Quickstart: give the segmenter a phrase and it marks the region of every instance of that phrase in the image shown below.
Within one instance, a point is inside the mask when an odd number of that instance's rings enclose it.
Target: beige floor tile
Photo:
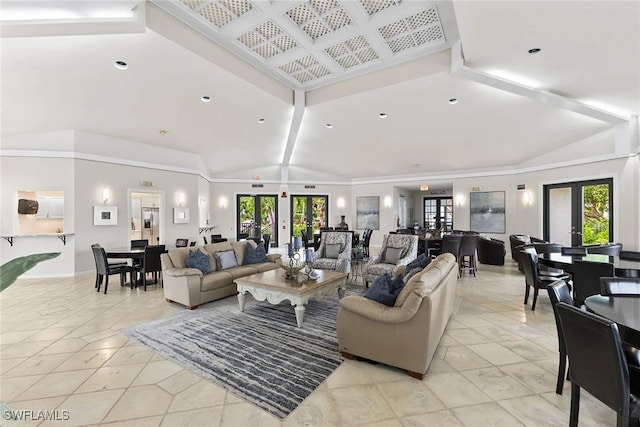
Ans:
[[[131,364],[145,363],[150,360],[154,353],[143,346],[138,344],[126,345],[122,347],[106,362],[105,366],[117,366]]]
[[[72,394],[95,370],[89,369],[76,371],[52,373],[46,375],[27,390],[18,396],[15,400],[30,400]]]
[[[355,386],[339,388],[329,390],[336,403],[337,409],[340,416],[344,423],[348,425],[355,425],[396,418],[393,411],[375,385],[359,385]]]
[[[3,375],[8,371],[12,369],[16,366],[27,360],[27,358],[15,358],[13,359],[0,359],[0,375]]]
[[[569,418],[568,415],[546,400],[537,395],[512,399],[504,400],[496,402],[523,424],[527,426],[567,427]]]
[[[387,383],[395,381],[404,381],[410,378],[405,370],[380,363],[379,364],[364,362],[361,363],[370,379],[375,383]]]
[[[155,384],[184,369],[173,362],[165,360],[164,361],[148,362],[133,382],[132,386]]]
[[[147,417],[164,414],[170,403],[172,396],[160,388],[154,385],[134,387],[128,388],[113,408],[104,419],[104,422],[120,421],[135,418]]]
[[[104,366],[96,370],[92,376],[78,388],[77,392],[81,393],[104,390],[125,388],[130,386],[135,378],[144,367],[143,363],[138,364],[115,366]]]
[[[472,329],[485,336],[491,341],[496,342],[511,341],[521,339],[519,336],[509,331],[501,326],[495,325],[472,327]]]
[[[447,330],[447,335],[454,339],[463,345],[467,345],[483,343],[489,343],[490,341],[488,338],[480,334],[474,330],[470,328],[466,328],[462,329]]]
[[[43,341],[58,340],[63,338],[71,332],[73,328],[47,328],[38,332],[28,337],[25,341],[29,342],[34,341]]]
[[[26,341],[27,338],[37,333],[39,330],[24,330],[22,331],[9,331],[0,333],[0,344],[12,344],[17,343],[22,341]]]
[[[11,377],[27,375],[42,374],[47,374],[54,371],[54,369],[61,365],[65,361],[74,355],[74,353],[66,353],[62,354],[42,355],[32,356],[10,370],[3,376],[7,377]]]
[[[11,411],[16,411],[14,419],[8,419],[4,413],[0,415],[0,419],[3,427],[28,427],[40,425],[43,421],[39,415],[39,411],[50,411],[54,413],[56,409],[65,398],[63,395],[59,397],[12,402],[7,405],[7,409]],[[64,419],[65,415],[60,411],[57,415],[59,419]],[[18,411],[24,411],[21,418]]]
[[[581,391],[579,418],[579,426],[594,427],[616,426],[617,417],[615,412],[583,389]],[[559,395],[554,392],[544,393],[539,395],[566,413],[567,420],[569,419],[570,407],[570,384],[567,383],[563,395]]]
[[[93,350],[100,349],[115,348],[117,349],[124,346],[128,342],[128,338],[121,334],[117,334],[89,343],[85,348],[84,346],[83,350]]]
[[[211,408],[207,408],[183,412],[178,412],[165,415],[161,424],[164,427],[174,427],[178,426],[185,427],[218,427],[221,423],[223,407],[211,407]]]
[[[555,389],[557,380],[557,370],[555,375],[548,371],[531,362],[500,366],[500,369],[522,384],[536,393],[542,393],[556,390]]]
[[[50,341],[23,342],[12,344],[4,344],[0,346],[0,359],[9,359],[23,357],[29,357],[34,355],[53,343],[55,341],[49,340]]]
[[[327,379],[327,384],[330,389],[349,386],[365,384],[371,384],[372,380],[369,375],[369,371],[367,366],[368,362],[353,360],[345,360]]]
[[[342,424],[339,414],[336,407],[336,404],[330,392],[327,391],[323,392],[314,392],[283,421],[282,425],[285,427],[296,427],[300,426],[321,427],[341,426]]]
[[[240,426],[247,427],[277,427],[281,425],[280,420],[273,416],[248,403],[245,402],[241,403],[224,405],[222,413],[222,418],[220,424],[221,427],[236,427]]]
[[[527,360],[498,343],[490,343],[488,344],[469,345],[468,348],[494,365],[500,365],[518,363],[527,361]]]
[[[467,427],[523,427],[524,425],[495,402],[472,406],[468,406],[452,409],[453,414]]]
[[[171,394],[175,395],[183,391],[189,387],[193,385],[202,380],[202,378],[190,372],[185,370],[181,370],[160,382],[158,382],[158,386],[159,386]]]
[[[472,314],[461,314],[456,316],[455,317],[456,321],[461,323],[468,328],[483,326],[488,326],[493,325],[478,315]]]
[[[157,427],[161,424],[163,417],[161,416],[155,416],[151,417],[146,417],[114,422],[100,424],[100,426],[109,427]]]
[[[500,344],[517,354],[518,354],[528,360],[533,361],[548,359],[558,355],[557,347],[554,351],[541,345],[534,340],[519,340],[515,341],[511,341],[503,342]]]
[[[450,410],[441,411],[404,418],[402,420],[402,425],[405,427],[465,427],[453,414]]]
[[[443,374],[438,374],[427,377],[425,382],[428,388],[437,396],[439,400],[443,402],[447,408],[472,405],[490,401],[491,399],[471,382],[465,378],[459,373],[445,373]]]
[[[87,342],[80,338],[64,338],[53,343],[38,353],[41,355],[52,354],[75,352],[80,350],[87,345]]]
[[[67,371],[74,370],[94,368],[100,368],[116,351],[116,349],[101,349],[103,350],[83,351],[79,352],[70,357],[56,368],[55,372]]]
[[[462,375],[470,381],[490,397],[494,400],[498,400],[526,396],[534,393],[512,378],[502,371],[495,367],[481,369],[462,372]]]
[[[476,353],[464,346],[458,346],[456,347],[449,347],[444,358],[444,361],[456,370],[461,370],[475,369],[492,366],[486,359],[481,357]]]
[[[406,417],[446,409],[446,407],[426,385],[426,382],[419,381],[411,378],[405,381],[400,381],[392,383],[387,383],[380,387],[382,393],[386,400],[391,406],[395,414],[399,417]]]
[[[58,410],[65,410],[69,412],[69,420],[63,425],[72,426],[84,426],[88,424],[100,423],[124,392],[124,388],[119,390],[111,390],[88,393],[76,394],[70,396],[63,402],[59,405]],[[40,426],[45,427],[57,426],[61,424],[52,420],[51,422],[45,422]]]
[[[227,392],[223,388],[204,380],[202,380],[174,396],[172,401],[169,407],[168,412],[184,411],[215,406],[220,406],[224,404]]]

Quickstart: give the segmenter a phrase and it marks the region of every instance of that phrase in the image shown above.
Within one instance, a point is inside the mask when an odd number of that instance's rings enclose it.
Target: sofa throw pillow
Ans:
[[[218,270],[222,270],[235,267],[237,266],[237,262],[234,250],[227,250],[225,251],[217,252],[215,255],[217,263]]]
[[[341,244],[337,243],[333,244],[325,244],[325,258],[328,258],[337,259],[340,253],[340,250]]]
[[[405,278],[411,271],[412,270],[418,268],[421,270],[427,266],[431,261],[427,256],[423,253],[414,260],[407,264],[405,271]]]
[[[204,253],[199,250],[189,252],[187,256],[186,261],[186,266],[190,268],[195,268],[199,270],[204,274],[208,274],[211,270],[210,259],[208,255]]]
[[[402,257],[403,248],[387,247],[385,251],[384,262],[384,263],[388,264],[392,264],[395,265]]]
[[[244,262],[243,261],[243,265],[255,264],[259,263],[268,262],[266,255],[266,251],[263,242],[261,242],[254,248],[252,244],[247,244]]]
[[[400,274],[393,279],[389,273],[385,273],[385,274],[374,279],[364,297],[378,302],[388,306],[393,306],[399,294],[404,286],[404,281]]]

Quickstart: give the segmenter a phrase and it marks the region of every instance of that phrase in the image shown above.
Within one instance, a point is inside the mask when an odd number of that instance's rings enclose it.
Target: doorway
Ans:
[[[238,208],[237,215],[237,239],[260,238],[267,234],[271,235],[270,244],[272,246],[278,242],[277,226],[278,210],[278,196],[273,194],[265,195],[257,195],[241,194],[237,196],[237,204]]]
[[[440,229],[443,231],[451,231],[453,228],[453,201],[452,197],[424,197],[423,202],[424,210],[423,227],[428,230],[436,229]]]
[[[310,195],[291,195],[291,228],[292,236],[302,236],[301,231],[306,230],[308,238],[320,233],[320,228],[327,226],[328,210],[328,196]]]
[[[544,239],[565,246],[577,246],[610,243],[613,239],[613,178],[546,185],[543,188],[544,224]]]
[[[130,220],[131,224],[130,231],[130,240],[148,240],[148,244],[155,245],[164,242],[162,226],[162,195],[157,193],[130,192]]]

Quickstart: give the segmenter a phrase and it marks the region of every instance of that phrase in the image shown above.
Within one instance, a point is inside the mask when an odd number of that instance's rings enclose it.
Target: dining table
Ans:
[[[640,347],[640,297],[636,296],[614,296],[592,295],[585,299],[584,304],[588,310],[598,315],[615,322],[619,327],[622,339],[627,342],[637,347]]]
[[[551,267],[561,269],[571,274],[573,273],[573,265],[575,261],[581,261],[607,263],[613,264],[616,276],[626,276],[630,271],[634,274],[640,274],[640,260],[635,260],[627,258],[622,258],[618,256],[612,256],[600,254],[574,255],[563,255],[560,253],[544,253],[538,255],[539,263]]]
[[[131,259],[134,266],[135,265],[140,265],[142,264],[145,252],[145,247],[117,247],[109,249],[104,248],[108,259],[114,258],[115,259]],[[138,286],[140,281],[136,280],[135,287]],[[131,282],[127,283],[133,288],[135,286],[131,286]],[[133,282],[133,272],[131,281]]]

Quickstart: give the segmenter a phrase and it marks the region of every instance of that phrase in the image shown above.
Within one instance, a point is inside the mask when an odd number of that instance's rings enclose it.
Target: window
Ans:
[[[427,229],[436,229],[439,224],[443,232],[444,231],[449,231],[453,229],[453,197],[439,197],[435,198],[423,198],[424,204],[424,227]]]

